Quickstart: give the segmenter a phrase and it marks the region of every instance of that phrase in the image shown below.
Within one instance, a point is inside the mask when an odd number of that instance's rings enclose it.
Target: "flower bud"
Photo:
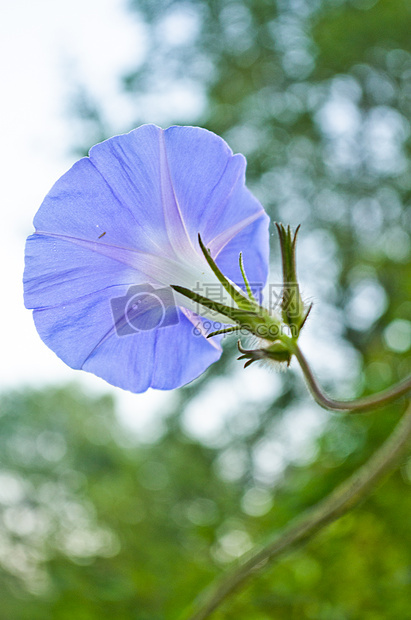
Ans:
[[[283,322],[289,326],[293,337],[297,338],[300,331],[311,309],[311,305],[307,308],[302,300],[297,279],[296,266],[296,243],[298,232],[300,227],[298,226],[293,236],[290,226],[285,227],[281,224],[276,224],[278,232],[281,246],[283,273],[283,291],[281,304]]]

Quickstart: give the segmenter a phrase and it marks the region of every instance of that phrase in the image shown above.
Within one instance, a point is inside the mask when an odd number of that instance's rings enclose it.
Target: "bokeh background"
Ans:
[[[53,182],[96,142],[146,122],[201,125],[223,136],[234,150],[247,155],[247,182],[274,220],[302,227],[297,254],[303,297],[315,303],[301,345],[324,386],[336,396],[346,398],[381,390],[411,372],[411,205],[410,143],[411,81],[411,4],[406,0],[138,0],[0,1],[2,216],[7,219],[0,249],[3,291],[1,309],[2,345],[0,391],[0,620],[100,620],[104,619],[157,620],[178,618],[201,590],[255,544],[263,544],[280,528],[348,476],[380,445],[404,410],[404,401],[365,416],[353,417],[323,412],[308,396],[297,367],[283,374],[254,365],[245,371],[235,359],[235,339],[226,339],[224,357],[191,385],[174,392],[133,395],[111,388],[96,378],[68,369],[39,340],[29,313],[22,306],[23,245],[34,214]],[[223,606],[214,617],[232,619],[396,620],[410,618],[411,562],[411,463],[410,459],[359,508],[257,578]],[[280,281],[281,269],[277,239],[273,229],[271,281]]]

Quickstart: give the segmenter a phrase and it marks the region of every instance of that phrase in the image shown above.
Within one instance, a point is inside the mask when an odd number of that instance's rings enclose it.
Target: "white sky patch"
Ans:
[[[247,406],[271,400],[281,388],[281,383],[278,375],[256,364],[244,370],[239,364],[238,370],[227,379],[216,379],[209,383],[205,394],[201,394],[190,402],[183,416],[183,428],[189,436],[202,441],[212,446],[220,446],[224,444],[229,435],[227,431],[227,424],[242,410],[247,411]],[[252,428],[244,428],[244,420],[238,422],[234,422],[230,431],[236,433],[236,426],[239,433],[245,433]]]
[[[324,132],[331,137],[335,137],[351,135],[352,136],[357,132],[360,126],[361,120],[359,111],[356,105],[352,101],[345,99],[332,99],[327,101],[317,114],[317,118]]]
[[[354,397],[355,383],[360,375],[361,367],[361,359],[359,354],[353,347],[332,331],[328,325],[324,325],[321,309],[314,306],[306,325],[302,331],[299,340],[299,344],[321,386],[328,384],[332,386],[333,396],[344,398]],[[297,362],[293,358],[291,365],[299,376],[299,381],[303,382],[302,373]]]
[[[284,438],[284,444],[288,446],[288,458],[294,462],[299,463],[309,462],[313,459],[315,450],[314,439],[319,436],[324,429],[329,418],[330,414],[321,409],[311,402],[303,405],[299,404],[291,406],[287,411],[287,415],[281,428],[282,437]]]
[[[395,319],[384,329],[384,340],[389,349],[402,354],[411,348],[411,322],[403,319]]]
[[[259,482],[265,484],[274,484],[282,474],[289,461],[285,446],[279,441],[267,438],[263,438],[255,448],[253,452],[254,478]]]
[[[373,324],[382,314],[386,309],[388,301],[384,288],[380,285],[378,281],[371,279],[366,279],[354,285],[351,294],[351,298],[346,308],[347,316],[346,318],[349,325],[354,329],[361,331],[368,330]]]
[[[305,464],[311,462],[315,456],[316,450],[315,439],[321,434],[329,418],[329,414],[322,410],[313,402],[300,402],[288,408],[280,422],[273,420],[272,427],[261,441],[255,447],[253,451],[253,471],[255,480],[260,484],[274,486],[281,477],[288,463]]]
[[[174,46],[181,46],[193,44],[199,32],[200,24],[198,15],[189,4],[185,5],[181,4],[167,13],[165,17],[159,22],[158,29],[159,38],[164,41],[169,45]]]
[[[370,155],[370,163],[373,169],[378,173],[398,174],[406,170],[407,164],[407,157],[403,150],[404,141],[409,137],[410,129],[409,123],[397,110],[384,106],[380,106],[370,111],[364,127],[364,131],[365,139],[369,149]]]
[[[166,82],[159,82],[157,88],[139,97],[139,107],[140,111],[145,118],[152,116],[154,122],[164,128],[170,124],[170,118],[175,123],[188,124],[195,121],[199,114],[205,109],[206,103],[206,97],[203,85],[187,80],[181,80],[177,82],[173,80]]]
[[[149,389],[145,394],[136,395],[126,391],[118,390],[116,394],[116,398],[119,408],[120,419],[138,441],[143,443],[156,441],[161,435],[164,429],[163,420],[163,413],[168,410],[177,399],[176,393]]]
[[[233,389],[228,389],[227,382],[223,379],[217,379],[209,384],[206,394],[201,394],[190,402],[184,413],[183,420],[183,428],[190,437],[204,441],[209,445],[222,445],[227,438],[227,434],[225,430],[227,418],[232,416],[238,405],[238,397]]]

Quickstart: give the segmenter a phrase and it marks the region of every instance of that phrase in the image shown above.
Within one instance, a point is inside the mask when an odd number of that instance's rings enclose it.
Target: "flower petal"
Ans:
[[[172,389],[184,385],[203,373],[210,364],[218,360],[221,355],[221,348],[214,346],[201,335],[193,336],[193,325],[182,312],[178,312],[178,323],[155,330],[132,332],[127,335],[119,336],[116,331],[110,309],[110,300],[114,297],[120,298],[127,295],[127,288],[119,286],[76,300],[65,307],[63,313],[60,307],[37,310],[34,313],[35,324],[41,337],[56,353],[62,359],[73,368],[89,371],[104,379],[113,385],[138,393],[146,390],[150,387],[161,389]]]
[[[234,155],[222,139],[203,129],[190,127],[172,127],[165,131],[153,125],[146,125],[127,134],[115,137],[93,147],[88,158],[81,159],[56,183],[46,197],[35,218],[36,233],[27,239],[24,282],[26,306],[33,309],[36,326],[42,339],[70,366],[90,371],[118,386],[138,393],[148,388],[171,389],[191,381],[221,356],[220,339],[206,340],[207,329],[194,327],[196,316],[189,304],[180,311],[174,306],[170,283],[190,287],[213,276],[199,248],[197,237],[199,232],[226,275],[239,284],[238,252],[243,251],[249,280],[265,284],[268,254],[267,216],[258,202],[244,186],[245,159],[240,155]],[[115,313],[128,300],[135,286],[156,287],[153,294],[171,295],[164,307],[171,308],[179,319],[147,330],[154,315],[146,312],[144,325],[137,309],[139,331],[128,330],[126,316],[116,317]],[[178,303],[185,303],[185,299],[177,295]]]
[[[226,244],[222,248],[216,255],[216,262],[223,273],[228,275],[232,281],[245,290],[245,286],[239,265],[239,254],[242,253],[245,270],[248,279],[251,286],[252,290],[258,292],[262,291],[267,280],[269,259],[269,240],[268,229],[270,221],[268,217],[264,213],[264,217],[260,217],[240,231]],[[214,254],[212,248],[210,253]]]
[[[239,224],[248,218],[267,217],[261,205],[245,187],[245,177],[246,159],[240,154],[234,155],[223,139],[204,129],[193,127],[181,127],[175,126],[165,130],[164,135],[168,158],[169,168],[174,190],[187,230],[194,242],[199,232],[208,247],[211,241],[229,228]]]
[[[26,307],[33,309],[52,307],[69,303],[73,300],[116,285],[129,285],[144,282],[148,279],[136,270],[106,256],[70,242],[68,240],[46,235],[33,234],[26,241],[26,266],[24,276],[24,294]]]
[[[34,219],[34,225],[38,233],[53,233],[75,238],[132,248],[136,247],[136,241],[141,251],[154,252],[159,250],[159,246],[155,244],[155,238],[162,229],[154,214],[144,219],[144,212],[139,214],[131,209],[125,201],[115,194],[107,181],[94,166],[89,158],[82,158],[57,181],[44,200]],[[161,241],[160,248],[168,241],[165,236]],[[152,234],[156,230],[156,235]]]
[[[167,155],[164,142],[164,130],[154,125],[145,125],[129,133],[114,137],[90,149],[90,161],[109,185],[114,195],[118,198],[122,205],[126,205],[137,221],[143,224],[150,239],[152,239],[159,250],[164,251],[166,245],[168,252],[178,250],[182,246],[186,250],[188,239],[175,197],[169,174]]]

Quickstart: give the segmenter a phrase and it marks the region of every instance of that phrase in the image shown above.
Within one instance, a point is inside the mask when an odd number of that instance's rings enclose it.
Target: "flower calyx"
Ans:
[[[219,269],[199,235],[198,239],[201,250],[210,268],[233,302],[228,304],[208,298],[179,285],[171,285],[174,290],[210,311],[223,315],[227,320],[227,325],[208,334],[206,338],[229,333],[250,334],[256,336],[262,344],[261,348],[253,349],[244,349],[238,340],[238,348],[241,355],[238,359],[245,360],[245,368],[255,361],[266,359],[289,365],[296,346],[297,339],[311,309],[311,306],[307,308],[302,301],[296,275],[295,248],[298,229],[293,236],[290,228],[277,224],[282,249],[284,282],[281,304],[281,318],[270,310],[260,305],[255,298],[246,275],[241,253],[239,257],[239,264],[245,287],[245,291],[229,280]]]
[[[270,345],[262,348],[249,350],[242,347],[240,339],[237,343],[238,350],[242,354],[236,359],[241,360],[245,360],[244,369],[255,361],[265,360],[263,359],[273,360],[280,363],[286,363],[288,367],[291,360],[292,354],[286,343],[279,341],[277,341]]]
[[[235,323],[233,325],[219,329],[208,334],[208,338],[222,334],[242,331],[271,341],[277,338],[281,327],[281,321],[258,303],[255,298],[245,273],[242,257],[240,253],[239,262],[245,286],[245,292],[224,275],[216,264],[202,240],[200,235],[198,235],[199,244],[202,252],[207,262],[214,274],[233,302],[229,305],[209,298],[178,285],[171,285],[172,289],[199,305],[204,307],[213,312],[227,318],[227,323]]]

